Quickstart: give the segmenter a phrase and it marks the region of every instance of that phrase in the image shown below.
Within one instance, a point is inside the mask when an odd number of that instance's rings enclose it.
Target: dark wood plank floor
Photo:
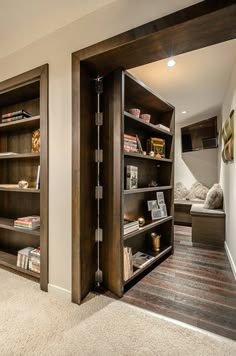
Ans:
[[[123,301],[178,320],[223,336],[236,340],[236,284],[226,255],[224,250],[209,249],[192,247],[191,240],[191,228],[175,226],[175,253],[153,270],[129,290],[126,293],[121,300]]]

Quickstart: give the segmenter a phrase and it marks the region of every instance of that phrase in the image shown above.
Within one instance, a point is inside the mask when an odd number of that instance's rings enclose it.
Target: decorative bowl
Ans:
[[[149,114],[142,114],[141,113],[140,118],[149,123],[151,119],[151,115]]]
[[[140,117],[140,111],[141,113],[140,109],[136,108],[132,108],[128,110],[130,114],[131,114],[138,118]]]

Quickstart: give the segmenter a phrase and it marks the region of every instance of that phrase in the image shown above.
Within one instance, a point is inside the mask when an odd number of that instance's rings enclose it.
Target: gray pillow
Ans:
[[[189,191],[181,182],[177,182],[175,187],[174,194],[174,198],[178,200],[185,199],[186,196],[188,195]]]
[[[207,194],[206,200],[205,200],[204,204],[204,208],[209,209],[217,209],[222,208],[223,200],[223,191],[220,185],[221,184],[214,184]]]
[[[191,186],[190,191],[186,198],[187,200],[191,200],[198,199],[205,200],[208,192],[209,190],[208,188],[204,186],[199,182],[196,182]]]

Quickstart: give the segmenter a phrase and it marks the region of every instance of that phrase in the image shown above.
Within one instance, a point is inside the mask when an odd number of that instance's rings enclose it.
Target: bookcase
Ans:
[[[44,65],[0,83],[0,118],[4,114],[24,110],[30,113],[31,117],[15,121],[4,123],[0,123],[0,266],[9,270],[40,282],[41,289],[47,292],[48,284],[48,65]],[[17,258],[17,253],[19,250],[29,246],[36,248],[40,246],[41,253],[40,260],[40,274],[33,272],[28,269],[23,269],[16,266]],[[40,228],[35,230],[27,230],[14,227],[14,220],[18,218],[33,215],[40,215],[41,221]],[[40,128],[40,152],[32,152],[32,136],[33,132]],[[24,189],[17,186],[18,182],[23,179],[29,183],[28,188]],[[40,189],[36,189],[36,182],[38,170],[38,166],[40,166]]]
[[[104,286],[118,296],[122,296],[126,288],[148,269],[155,265],[173,252],[173,201],[174,153],[174,107],[129,73],[122,70],[117,70],[104,77],[104,95],[103,108],[104,120],[102,136],[102,144],[104,152],[103,169],[103,180],[104,194],[102,202],[102,224],[104,231],[104,238],[101,244],[101,268],[103,272]],[[156,157],[136,152],[124,152],[124,134],[132,136],[138,136],[143,150],[146,150],[146,141],[152,137],[157,137],[165,140],[165,157]],[[133,273],[128,280],[124,280],[124,250],[127,246],[132,248],[132,255],[139,251],[153,257],[143,268],[134,268]],[[147,206],[147,201],[156,199],[156,192],[163,192],[168,215],[153,221]],[[138,189],[126,190],[125,179],[125,170],[128,165],[138,167]],[[123,223],[124,217],[133,221],[141,217],[145,219],[145,225],[137,230],[125,235]],[[150,235],[153,232],[161,235],[161,244],[159,252],[153,251],[150,242]],[[130,108],[139,108],[142,113],[147,113],[151,115],[151,121],[147,122],[129,113]],[[169,128],[169,131],[156,127],[157,123]],[[153,181],[157,182],[157,186],[151,186]]]

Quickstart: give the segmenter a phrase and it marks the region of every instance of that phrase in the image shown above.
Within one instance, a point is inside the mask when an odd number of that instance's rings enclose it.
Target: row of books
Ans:
[[[140,251],[136,252],[133,256],[132,252],[132,248],[130,247],[124,247],[124,280],[127,281],[132,275],[134,271],[134,266],[137,270],[143,268],[152,261],[155,257],[143,252]]]
[[[40,227],[40,216],[27,216],[25,217],[21,217],[14,221],[14,227],[20,228],[21,229],[34,230]]]
[[[132,232],[139,230],[139,222],[135,220],[136,221],[127,220],[129,219],[124,219],[124,226],[123,231],[124,235],[126,235]]]
[[[27,247],[18,251],[17,260],[17,267],[24,269],[34,271],[32,272],[40,273],[40,248]]]
[[[136,152],[138,151],[138,147],[137,138],[136,136],[128,135],[129,134],[124,134],[124,150],[127,152]]]
[[[24,110],[18,110],[18,111],[7,113],[2,115],[2,121],[0,122],[5,123],[20,120],[26,118],[33,116],[32,115]]]
[[[165,157],[165,139],[153,137],[152,137],[146,141],[146,148],[148,155],[151,151],[152,155],[156,157],[163,158]],[[137,135],[135,136],[124,134],[124,151],[127,152],[138,152],[142,154],[144,153],[144,151],[139,138]]]

